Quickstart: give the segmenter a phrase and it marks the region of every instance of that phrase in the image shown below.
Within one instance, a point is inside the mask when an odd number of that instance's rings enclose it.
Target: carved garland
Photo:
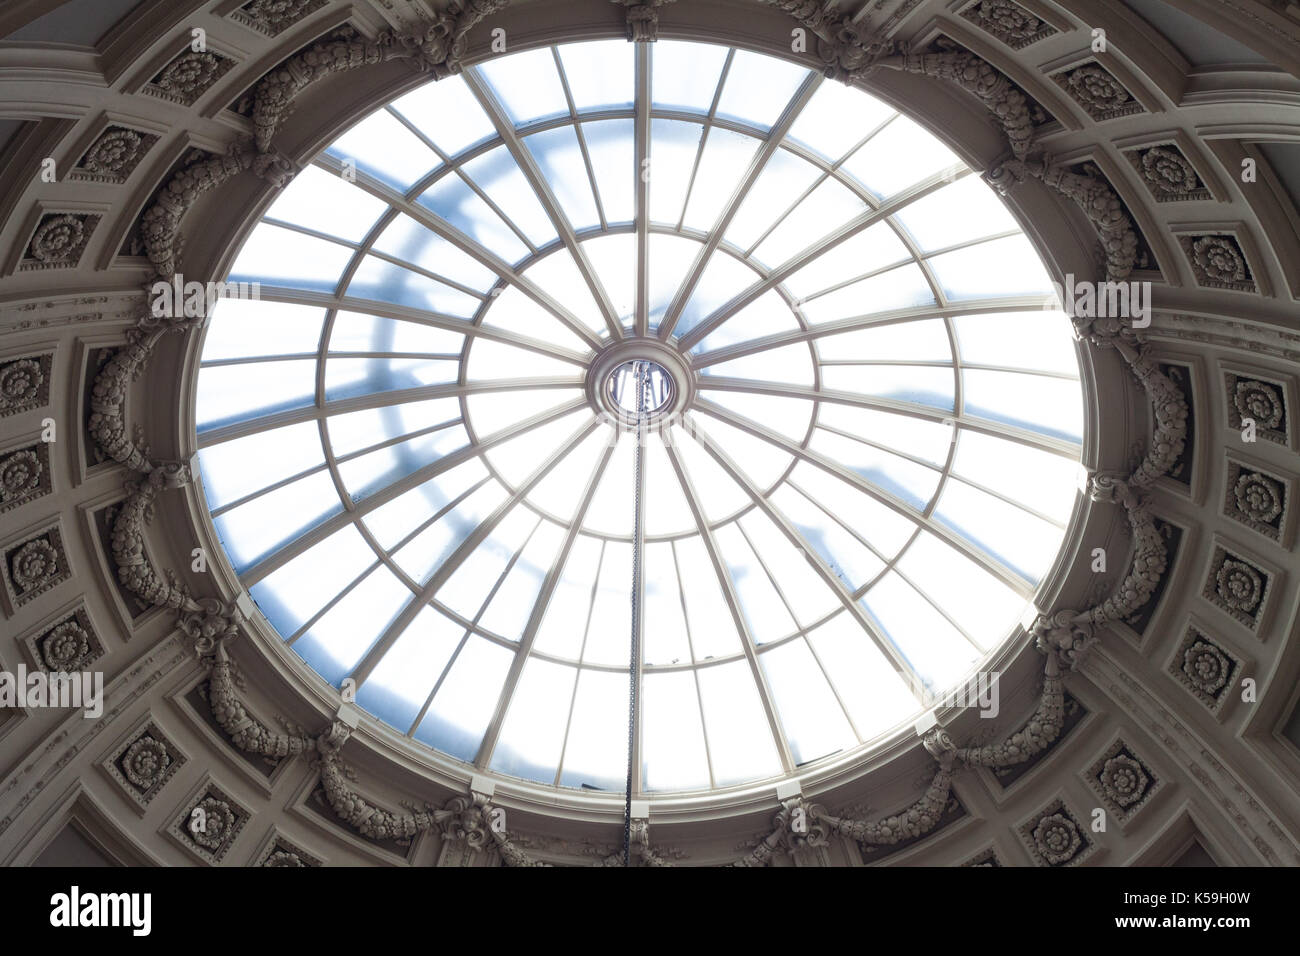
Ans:
[[[195,320],[156,319],[146,310],[127,342],[96,377],[88,423],[90,434],[104,454],[142,476],[126,484],[127,497],[112,528],[112,551],[120,583],[149,603],[180,611],[179,625],[210,672],[209,702],[215,719],[239,750],[274,757],[314,754],[329,804],[341,820],[371,840],[406,839],[438,827],[445,839],[463,840],[474,850],[493,848],[507,866],[544,866],[492,822],[494,807],[483,794],[455,798],[442,809],[426,806],[393,813],[370,804],[349,781],[350,773],[339,754],[352,729],[338,720],[320,735],[273,731],[256,719],[239,698],[236,675],[225,644],[239,635],[237,610],[217,600],[193,598],[170,571],[161,575],[145,553],[145,535],[158,494],[192,481],[188,463],[155,460],[129,435],[124,406],[128,390],[164,334],[197,327]],[[1093,629],[1133,613],[1150,597],[1166,568],[1165,548],[1146,503],[1145,492],[1176,460],[1186,436],[1187,404],[1179,387],[1157,369],[1133,333],[1114,323],[1080,323],[1076,331],[1099,347],[1116,347],[1151,400],[1156,420],[1150,451],[1128,479],[1102,474],[1091,476],[1092,496],[1124,506],[1135,540],[1134,567],[1106,601],[1085,611],[1064,610],[1039,618],[1030,630],[1047,661],[1039,705],[1023,726],[1002,743],[957,748],[942,728],[922,739],[938,766],[925,795],[905,810],[875,822],[839,817],[798,797],[785,801],[773,820],[773,830],[733,866],[767,866],[775,854],[826,845],[829,831],[875,847],[923,837],[938,825],[950,796],[953,772],[970,766],[1003,767],[1021,763],[1046,750],[1060,735],[1064,716],[1063,674],[1076,669],[1096,637]],[[293,178],[294,166],[271,147],[275,135],[303,89],[334,73],[400,58],[440,79],[459,70],[470,30],[509,0],[453,0],[446,13],[414,33],[385,33],[374,40],[335,38],[317,43],[265,77],[255,90],[254,139],[235,142],[229,153],[177,171],[142,217],[143,242],[158,279],[169,282],[176,273],[182,219],[199,197],[249,169],[277,189]],[[1107,253],[1107,278],[1120,279],[1130,272],[1136,239],[1115,195],[1105,183],[1029,157],[1033,131],[1024,95],[1004,76],[976,55],[961,51],[897,56],[895,42],[867,36],[862,28],[815,0],[754,0],[783,9],[815,34],[827,75],[851,82],[878,65],[950,79],[979,96],[1002,121],[1014,157],[987,175],[997,187],[1034,177],[1079,203],[1099,231]],[[672,866],[651,847],[647,820],[637,820],[632,849],[639,865]],[[807,824],[800,829],[790,825],[797,811]],[[596,865],[622,863],[617,853]]]

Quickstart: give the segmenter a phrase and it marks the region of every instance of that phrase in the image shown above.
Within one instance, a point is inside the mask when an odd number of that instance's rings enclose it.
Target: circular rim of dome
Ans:
[[[819,760],[815,766],[733,786],[697,792],[646,793],[643,797],[663,806],[674,805],[716,809],[720,813],[764,806],[772,784],[782,779],[799,778],[823,787],[858,777],[874,768],[884,754],[910,749],[917,741],[909,726],[902,724],[873,744]],[[427,765],[446,781],[462,781],[467,770],[497,780],[501,788],[540,810],[551,811],[564,807],[589,809],[610,802],[608,797],[541,785],[483,768],[474,768],[434,750],[416,746],[376,720],[362,723],[368,731],[363,738],[370,745],[382,743],[408,763]],[[280,673],[321,703],[327,713],[332,707],[328,693],[323,693],[319,678],[285,649],[278,635],[258,619],[249,619],[263,647],[288,666]],[[1079,368],[1085,415],[1081,451],[1084,462],[1094,457],[1097,444],[1095,421],[1096,382],[1090,352],[1080,352]],[[721,42],[805,65],[779,44],[765,45],[751,38],[719,37],[715,31],[689,28],[673,31],[672,36],[703,42]],[[1042,580],[1038,595],[1045,602],[1052,602],[1065,584],[1067,558],[1064,545],[1052,569]],[[1018,640],[1004,641],[988,659],[988,664],[1022,659],[1027,643],[1022,632]],[[551,46],[551,40],[519,34],[512,46],[517,50]],[[208,509],[198,508],[197,519],[210,541],[218,542]],[[241,245],[247,230],[240,230],[226,248],[224,260],[229,262]],[[616,29],[603,27],[585,32],[583,40],[619,36]],[[1075,509],[1068,530],[1072,531],[1087,518],[1087,506]],[[358,109],[341,123],[331,117],[331,128],[337,130],[368,110]],[[1036,231],[1031,233],[1035,246],[1052,262],[1051,255]],[[227,567],[222,575],[237,591],[241,589]],[[1079,536],[1067,534],[1064,544],[1078,546]],[[196,362],[201,343],[195,336],[194,353]],[[488,56],[466,58],[467,66]],[[917,115],[905,107],[899,111],[915,119]],[[224,553],[218,544],[222,565],[227,564]],[[323,135],[320,142],[331,140],[335,134]]]

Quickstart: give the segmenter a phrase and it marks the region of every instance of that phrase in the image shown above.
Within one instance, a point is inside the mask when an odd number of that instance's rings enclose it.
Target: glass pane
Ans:
[[[464,628],[427,606],[422,608],[357,691],[357,704],[403,733],[408,732],[464,636]]]
[[[646,545],[644,564],[645,588],[644,659],[647,664],[676,664],[691,661],[691,652],[687,636],[681,590],[671,543],[664,542]]]
[[[845,161],[843,169],[879,198],[887,198],[941,171],[960,164],[960,160],[937,139],[913,121],[900,115],[891,120],[887,126],[869,140]]]
[[[495,128],[462,77],[453,75],[426,84],[395,100],[392,107],[417,127],[442,150],[449,155],[454,155],[469,146],[496,135]]]
[[[1077,380],[1045,377],[1016,372],[999,372],[970,369],[963,371],[965,413],[1026,428],[1076,442],[1081,441],[1083,420],[1080,389]]]
[[[960,625],[985,650],[1008,636],[1017,623],[1027,602],[992,574],[929,532],[922,532],[899,560],[898,568],[912,583]]]
[[[388,206],[383,201],[348,183],[342,177],[315,166],[306,168],[286,186],[266,213],[266,217],[350,241],[360,242]]]
[[[759,563],[748,543],[741,534],[734,523],[715,531],[715,539],[731,576],[733,586],[750,634],[756,644],[763,644],[791,634],[797,629],[794,621],[768,575]]]
[[[600,540],[580,534],[576,538],[560,578],[547,606],[534,645],[539,652],[562,657],[576,661],[580,656],[601,559],[602,545]]]
[[[717,116],[752,124],[765,130],[774,124],[808,75],[808,71],[799,66],[769,57],[738,50],[734,54],[717,108]]]
[[[204,331],[202,361],[245,357],[258,350],[267,355],[314,353],[318,349],[325,315],[325,309],[264,300],[225,298],[214,304]]]
[[[326,472],[318,472],[251,500],[215,518],[214,524],[237,573],[242,573],[258,561],[287,542],[295,539],[323,520],[341,511],[342,506],[331,476]]]
[[[1061,538],[1060,530],[1012,505],[961,482],[949,481],[944,488],[934,513],[937,520],[950,527],[1032,583],[1037,583],[1050,567]]]
[[[514,652],[477,636],[471,635],[457,656],[433,700],[428,712],[414,734],[417,739],[449,755],[468,762],[474,759],[486,729],[495,711]]]
[[[468,319],[473,317],[481,305],[481,300],[446,284],[373,256],[366,256],[352,278],[347,291],[348,297],[386,302],[434,312],[453,317]]]
[[[994,192],[977,175],[969,175],[908,205],[897,216],[923,253],[1019,228],[1017,222]]]
[[[214,510],[286,478],[324,463],[319,430],[314,422],[278,428],[201,449],[199,455],[203,486],[209,508]]]
[[[650,791],[701,789],[709,786],[709,767],[694,675],[688,672],[646,674],[643,680],[642,764],[643,786]]]
[[[649,211],[651,221],[675,225],[681,217],[702,133],[702,126],[682,121],[655,119],[651,121],[651,142],[649,160]]]
[[[908,263],[826,294],[804,301],[800,307],[800,313],[813,325],[888,311],[931,305],[935,302],[933,292],[921,269],[913,263]]]
[[[894,113],[886,104],[859,90],[834,81],[823,81],[790,130],[789,138],[813,150],[827,160],[834,161],[841,158]]]
[[[826,677],[804,640],[796,640],[762,653],[759,658],[784,730],[793,760],[799,766],[831,754],[854,747],[857,741],[842,709],[834,697]]]
[[[518,127],[534,120],[568,114],[568,107],[551,49],[540,49],[492,59],[475,68],[483,74],[510,119]]]
[[[507,148],[502,146],[466,163],[462,169],[482,191],[489,196],[498,209],[536,246],[541,246],[557,239],[556,230],[535,192]]]
[[[582,124],[582,129],[606,220],[610,223],[632,222],[634,216],[634,191],[636,176],[632,120],[609,120]]]
[[[1031,295],[1047,297],[1054,289],[1037,252],[1023,234],[989,241],[936,256],[928,261],[936,279],[950,299],[971,299],[994,296]]]
[[[286,288],[331,293],[335,291],[344,270],[355,253],[348,247],[268,223],[262,223],[256,226],[240,251],[230,272],[229,282],[255,282]]]
[[[347,675],[351,673],[366,653],[412,598],[411,592],[386,567],[378,566],[351,591],[320,618],[294,643],[294,649],[330,684],[337,687]]]
[[[854,617],[848,613],[840,613],[824,625],[811,632],[808,638],[863,741],[874,738],[914,714],[918,707],[917,698],[910,692],[906,681],[879,649]]]
[[[196,399],[196,418],[200,432],[206,429],[313,404],[315,393],[316,361],[300,359],[203,368],[199,377]]]
[[[248,590],[267,618],[282,636],[287,637],[293,634],[332,597],[338,594],[376,561],[376,556],[356,529],[350,526],[340,529],[294,558]]]
[[[598,226],[600,222],[585,161],[574,128],[567,126],[534,134],[524,140],[571,226],[576,230]]]
[[[759,146],[759,140],[724,129],[714,128],[709,132],[691,190],[684,220],[685,227],[706,231],[711,229],[735,191],[738,180],[748,168]]]
[[[964,364],[996,365],[1078,374],[1078,363],[1071,322],[1064,313],[1057,311],[1030,311],[1030,312],[957,316],[953,320]]]
[[[404,214],[396,217],[373,244],[376,250],[486,294],[499,281],[497,274],[440,236]]]
[[[561,755],[577,672],[574,668],[531,658],[524,666],[510,703],[490,765],[495,771],[548,784],[553,783]]]
[[[519,237],[484,200],[457,175],[444,175],[417,199],[418,203],[444,220],[450,225],[509,263],[516,263],[530,253],[529,249]]]
[[[934,690],[950,687],[963,676],[977,659],[978,652],[950,622],[894,571],[890,571],[865,596],[861,602],[886,635],[900,650],[923,680]]]
[[[584,669],[579,676],[573,707],[560,782],[562,786],[589,789],[622,791],[625,782],[627,762],[627,706],[629,687],[626,675]]]
[[[558,47],[567,84],[577,110],[617,107],[630,108],[634,99],[633,48],[623,40],[602,40],[566,45]]]
[[[716,784],[725,786],[778,773],[781,767],[774,741],[748,664],[742,661],[703,668],[698,673],[704,718]]]
[[[418,181],[442,164],[433,151],[396,118],[385,110],[379,110],[352,127],[326,149],[328,154],[345,163],[351,161],[358,172],[365,173],[401,193],[405,193]]]
[[[706,44],[661,39],[653,45],[652,97],[655,107],[685,109],[703,113],[708,112],[714,100],[721,72],[728,53],[727,48]]]

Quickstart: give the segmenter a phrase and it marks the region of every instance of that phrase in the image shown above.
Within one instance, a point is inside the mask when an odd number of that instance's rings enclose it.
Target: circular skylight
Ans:
[[[1039,258],[999,199],[936,138],[874,98],[779,59],[699,43],[618,41],[573,44],[503,56],[405,95],[351,127],[279,195],[241,249],[229,279],[260,283],[260,300],[222,300],[205,334],[195,410],[203,487],[217,532],[241,581],[286,642],[331,685],[353,680],[358,704],[402,734],[477,767],[561,787],[622,791],[626,774],[637,414],[651,416],[644,452],[644,593],[636,790],[645,793],[724,787],[775,776],[880,738],[967,676],[1012,633],[1056,557],[1075,502],[1082,419],[1078,365],[1067,318],[1042,307],[1052,288]]]

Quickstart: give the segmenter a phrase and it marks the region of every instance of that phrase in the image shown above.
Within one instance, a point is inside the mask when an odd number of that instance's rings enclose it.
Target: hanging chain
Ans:
[[[647,393],[651,385],[646,362],[637,362],[635,374],[635,385],[637,392],[636,444],[634,474],[634,521],[631,608],[632,615],[629,678],[628,754],[623,837],[623,866],[630,867],[631,828],[632,824],[631,807],[633,787],[635,750],[634,746],[639,664],[641,570],[641,553],[644,548],[641,503],[644,444],[644,432],[649,404]]]

